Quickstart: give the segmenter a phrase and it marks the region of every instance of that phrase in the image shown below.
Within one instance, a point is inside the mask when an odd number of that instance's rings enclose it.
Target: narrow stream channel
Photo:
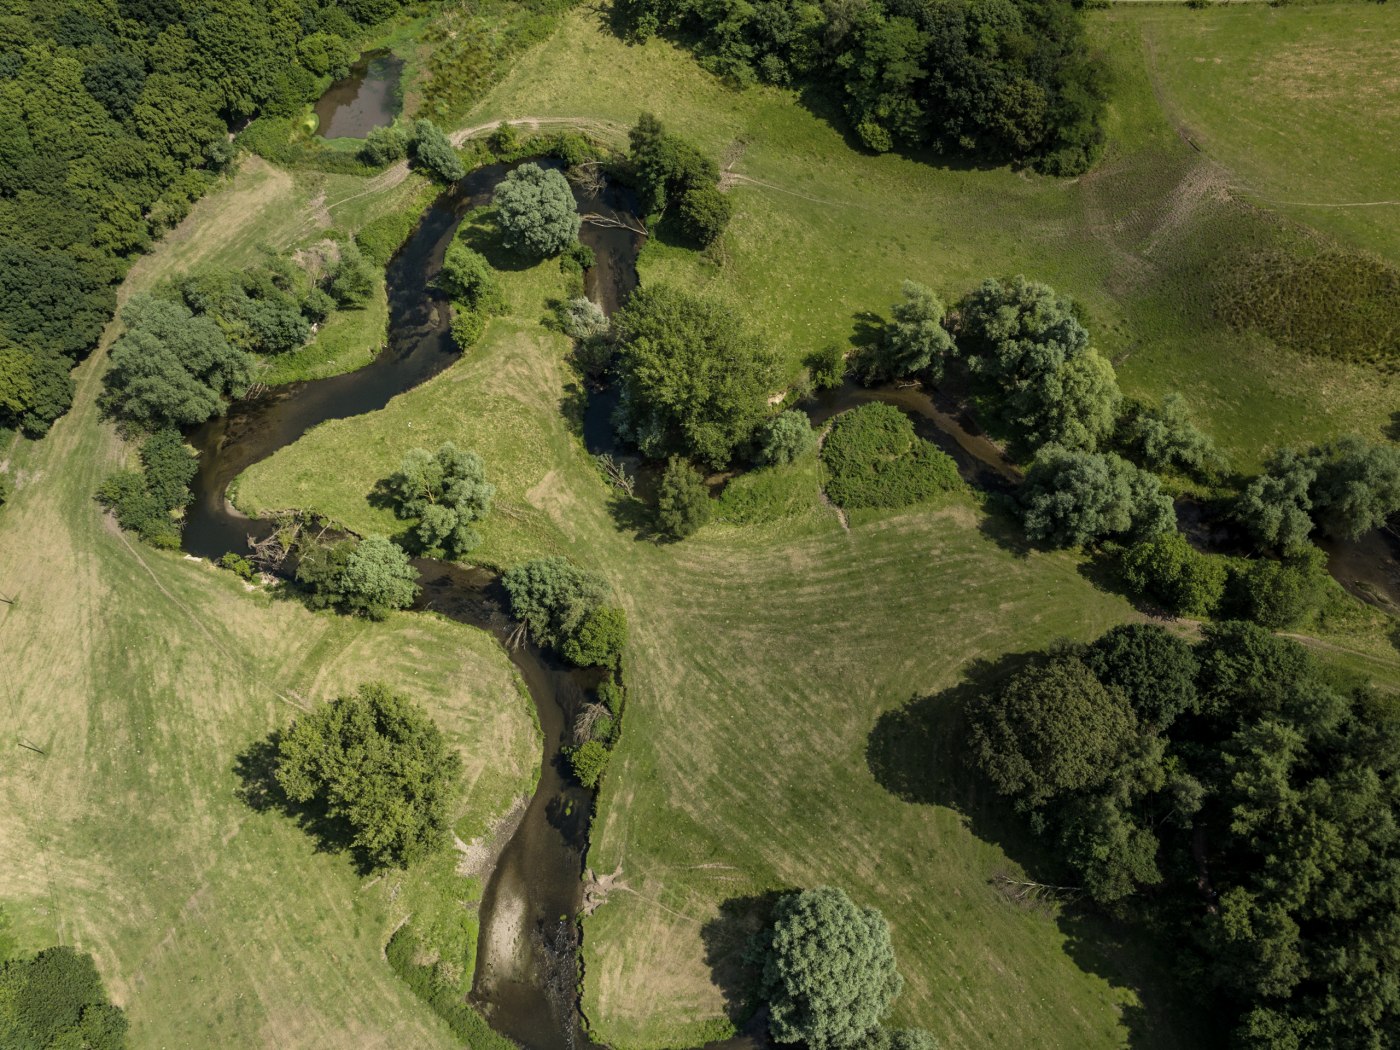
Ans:
[[[502,853],[484,891],[473,1000],[496,1029],[530,1050],[590,1050],[578,1004],[579,964],[577,917],[580,911],[593,793],[570,779],[561,752],[590,681],[588,672],[561,666],[530,644],[511,646],[506,642],[514,627],[499,579],[487,571],[420,558],[414,562],[422,590],[415,606],[491,632],[503,645],[529,688],[544,736],[541,775],[524,817]],[[285,386],[230,405],[227,413],[189,431],[187,439],[200,455],[182,543],[188,553],[212,560],[271,534],[274,522],[242,516],[226,499],[227,487],[249,467],[290,444],[319,423],[372,412],[443,371],[459,356],[449,334],[449,307],[433,285],[456,229],[467,212],[489,203],[496,184],[516,165],[494,164],[477,170],[438,197],[387,269],[390,316],[388,345],[370,364],[350,374]],[[850,383],[801,405],[817,426],[838,412],[875,399],[895,404],[912,417],[919,433],[949,451],[968,480],[986,489],[1010,490],[1021,477],[1015,467],[952,406],[915,387],[864,388]],[[597,257],[585,280],[587,293],[611,315],[636,285],[640,236],[621,226],[585,224],[579,235]],[[610,188],[594,194],[574,190],[581,213],[629,219],[627,196]],[[752,1050],[767,1044],[761,1033],[710,1045],[711,1050]],[[607,398],[600,398],[584,429],[601,432]]]

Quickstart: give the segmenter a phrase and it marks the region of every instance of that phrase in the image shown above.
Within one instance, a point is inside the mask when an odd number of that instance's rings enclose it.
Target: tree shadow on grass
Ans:
[[[774,909],[778,901],[793,890],[770,890],[765,892],[731,898],[721,903],[719,915],[704,924],[701,931],[706,963],[710,967],[712,979],[723,995],[727,1018],[745,1034],[766,1031],[766,1015],[761,994],[761,966],[754,956],[753,947],[756,936],[771,925]]]
[[[988,492],[984,501],[984,513],[979,520],[978,529],[981,534],[1000,548],[1018,558],[1027,558],[1032,551],[1048,549],[1027,538],[1023,527],[1014,495],[1002,492]]]
[[[867,741],[867,764],[876,781],[894,796],[910,804],[942,806],[958,814],[974,837],[997,846],[1035,882],[1061,886],[1077,884],[1077,876],[1056,858],[1048,842],[1032,832],[1027,816],[1017,813],[974,766],[969,755],[969,711],[1012,675],[1045,659],[1040,653],[1022,653],[970,664],[959,683],[937,694],[916,697],[878,717]],[[1171,1050],[1182,1045],[1209,1047],[1220,1045],[1197,998],[1173,980],[1160,945],[1152,941],[1144,928],[1104,915],[1083,898],[1017,900],[1007,893],[1005,906],[1043,909],[1065,936],[1065,950],[1076,966],[1136,995],[1139,1003],[1118,1005],[1119,1017],[1128,1034],[1128,1045],[1139,1050]],[[995,877],[988,882],[987,893],[998,893]]]
[[[495,218],[495,210],[491,208],[473,210],[462,221],[457,236],[469,247],[483,256],[493,269],[504,272],[518,272],[532,269],[541,262],[540,258],[510,248],[505,245],[502,232]]]
[[[328,813],[325,805],[319,801],[303,804],[290,799],[276,779],[279,746],[282,739],[282,731],[275,731],[265,738],[255,741],[235,757],[233,771],[240,781],[236,796],[257,813],[276,811],[292,819],[312,838],[318,853],[348,853],[358,874],[365,875],[375,869],[366,856],[352,847],[354,832],[347,822]]]

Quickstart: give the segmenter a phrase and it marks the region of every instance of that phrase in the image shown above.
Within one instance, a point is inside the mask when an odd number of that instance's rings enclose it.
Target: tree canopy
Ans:
[[[1083,546],[1108,537],[1151,539],[1175,528],[1174,502],[1161,488],[1159,478],[1138,469],[1115,454],[1072,451],[1048,444],[1039,451],[1020,494],[1024,526],[1030,538],[1060,546]]]
[[[310,541],[299,546],[296,579],[307,589],[309,604],[315,608],[329,608],[382,620],[393,610],[410,606],[418,594],[417,573],[405,552],[387,538],[371,536],[363,540],[347,539],[327,543]]]
[[[906,279],[901,286],[901,299],[892,306],[892,319],[887,323],[879,341],[861,352],[857,366],[864,382],[870,384],[921,375],[934,383],[942,377],[945,359],[956,350],[952,337],[944,326],[945,307],[930,288]]]
[[[502,583],[511,600],[511,611],[525,626],[538,644],[556,649],[567,659],[582,666],[615,666],[620,659],[627,637],[626,617],[622,609],[610,603],[611,591],[604,579],[561,556],[534,559],[514,567],[502,575]]]
[[[498,186],[495,195],[499,223],[506,247],[536,258],[545,258],[559,254],[578,239],[579,219],[571,188],[560,171],[528,162],[510,172]]]
[[[767,942],[762,977],[763,990],[770,1009],[770,1032],[779,1043],[801,1042],[813,1050],[853,1050],[874,1035],[903,986],[886,922],[878,910],[858,907],[840,888],[823,887],[785,895],[777,904]]]
[[[421,554],[434,558],[461,558],[480,543],[480,537],[470,526],[483,518],[489,510],[496,487],[485,480],[485,464],[475,452],[461,450],[449,441],[433,452],[412,448],[404,457],[398,470],[381,484],[400,519],[418,519],[410,533]]]
[[[1248,1048],[1381,1046],[1400,1023],[1400,930],[1393,903],[1400,886],[1400,711],[1395,701],[1346,684],[1297,644],[1248,623],[1226,622],[1208,626],[1194,647],[1150,625],[1119,626],[1090,646],[1050,653],[1038,670],[1023,672],[969,710],[976,759],[996,787],[1032,813],[1034,827],[1051,840],[1092,898],[1156,931],[1234,1026],[1232,1045]]]
[[[989,279],[962,300],[956,346],[974,382],[980,413],[989,426],[1031,451],[1047,443],[1092,451],[1113,432],[1121,397],[1111,365],[1090,349],[1088,333],[1077,317],[1073,303],[1044,284],[1018,276],[1008,282]]]
[[[638,185],[642,212],[648,215],[673,214],[683,235],[703,248],[717,239],[732,217],[732,204],[720,190],[718,166],[687,140],[665,131],[661,123],[653,114],[644,112],[629,133],[631,172]]]
[[[760,79],[780,84],[812,84],[835,96],[855,134],[872,150],[933,148],[969,152],[995,161],[1022,160],[1053,174],[1077,174],[1089,168],[1102,148],[1106,83],[1085,42],[1081,19],[1068,0],[954,0],[920,5],[881,0],[860,4],[792,4],[774,0],[710,3],[699,0],[620,0],[617,13],[630,36],[639,40],[666,31],[692,46],[710,71],[742,83]]]
[[[462,761],[427,714],[418,706],[380,684],[367,684],[298,718],[277,741],[276,781],[292,801],[322,807],[330,818],[343,822],[351,829],[350,846],[372,866],[406,866],[447,845],[452,814],[449,807],[458,789]]]
[[[618,420],[620,432],[653,459],[675,454],[693,458],[715,469],[723,468],[748,441],[768,411],[767,399],[777,381],[775,355],[745,331],[732,310],[662,282],[638,289],[613,319],[619,345],[617,362],[621,392]]]

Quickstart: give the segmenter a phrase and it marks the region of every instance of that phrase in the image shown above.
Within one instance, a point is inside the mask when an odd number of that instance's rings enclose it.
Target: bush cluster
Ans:
[[[77,1050],[125,1050],[128,1024],[123,1011],[109,1002],[91,956],[63,945],[43,950],[33,956],[0,961],[0,1034],[7,1050],[51,1050],[71,1047]]]
[[[326,542],[307,540],[297,546],[296,579],[306,591],[307,601],[312,608],[329,608],[378,620],[386,618],[391,611],[408,607],[418,595],[417,573],[405,552],[387,538],[372,536],[363,540],[350,538]]]
[[[610,602],[610,588],[601,577],[577,566],[565,558],[555,556],[535,559],[516,566],[503,575],[502,582],[510,598],[512,612],[527,628],[537,643],[556,650],[567,659],[580,666],[618,667],[626,644],[627,628],[625,612]]]
[[[100,486],[96,494],[98,501],[114,513],[120,528],[135,532],[144,540],[162,548],[175,549],[180,545],[181,527],[176,515],[188,505],[192,497],[189,485],[197,471],[197,460],[176,429],[165,428],[147,437],[140,448],[141,470],[123,470],[109,475]]]
[[[953,460],[934,445],[917,436],[909,419],[898,408],[882,403],[871,403],[837,416],[822,448],[821,459],[825,475],[825,492],[834,503],[846,509],[907,506],[958,488],[962,484]]]
[[[641,210],[648,215],[673,215],[682,235],[701,247],[706,247],[715,241],[727,226],[732,214],[732,203],[719,189],[719,173],[717,165],[686,140],[666,132],[657,117],[644,112],[629,133],[631,169],[641,195]]]

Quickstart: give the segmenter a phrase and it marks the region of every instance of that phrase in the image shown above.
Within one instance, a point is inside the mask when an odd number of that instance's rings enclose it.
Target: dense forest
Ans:
[[[64,3],[13,3],[0,20],[0,426],[40,437],[72,401],[71,366],[93,348],[116,303],[114,288],[133,258],[182,217],[234,154],[228,131],[256,115],[288,115],[313,98],[355,55],[349,41],[399,9],[401,0],[222,0],[218,5],[187,0],[70,0]]]
[[[1233,1045],[1254,1048],[1362,1048],[1392,1045],[1400,1013],[1400,927],[1395,905],[1400,879],[1400,834],[1394,817],[1400,804],[1400,723],[1393,700],[1340,680],[1300,645],[1250,624],[1226,622],[1208,626],[1196,645],[1152,625],[1119,625],[1089,646],[1065,645],[1035,658],[971,707],[973,753],[990,780],[1056,848],[1087,897],[1113,913],[1137,919],[1179,947],[1178,970],[1195,988],[1213,991],[1236,1019]]]
[[[740,83],[757,80],[801,86],[841,108],[862,144],[873,150],[932,148],[965,153],[984,160],[1029,162],[1050,174],[1071,175],[1088,169],[1104,142],[1101,124],[1106,94],[1101,70],[1088,51],[1079,16],[1068,0],[828,0],[795,3],[780,0],[621,0],[614,8],[627,33],[637,40],[668,31],[689,43],[709,70]]]

